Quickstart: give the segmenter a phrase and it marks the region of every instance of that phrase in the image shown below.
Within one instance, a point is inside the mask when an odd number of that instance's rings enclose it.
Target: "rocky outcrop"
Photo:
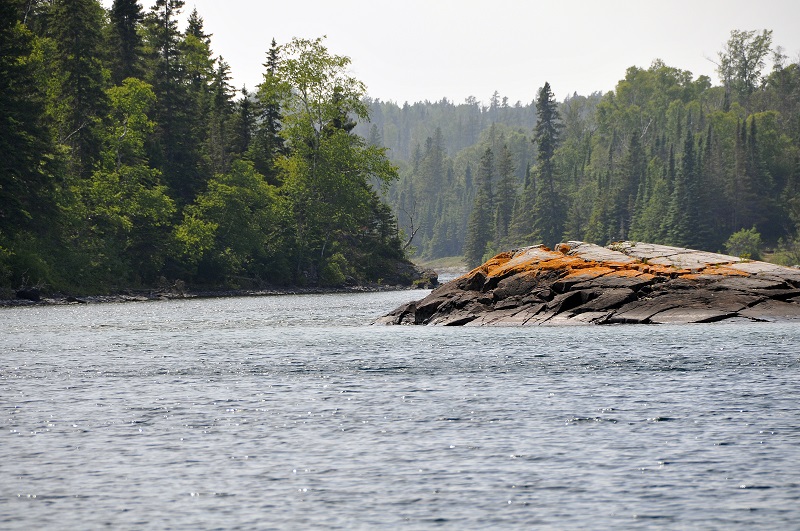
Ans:
[[[800,270],[708,252],[636,242],[621,242],[605,247],[579,242],[567,242],[552,250],[540,245],[499,254],[481,266],[433,291],[424,299],[406,304],[376,321],[380,324],[404,324],[486,326],[641,323],[699,323],[729,320],[763,321],[800,320]]]

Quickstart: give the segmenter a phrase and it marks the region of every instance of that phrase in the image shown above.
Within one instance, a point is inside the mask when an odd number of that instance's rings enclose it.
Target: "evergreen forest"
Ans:
[[[503,249],[577,239],[602,244],[629,239],[758,257],[766,249],[777,262],[800,263],[800,64],[785,56],[768,31],[733,30],[716,57],[721,86],[656,59],[648,68],[630,67],[612,92],[556,98],[557,86],[531,87],[531,102],[512,104],[496,91],[486,106],[473,97],[459,104],[446,100],[399,104],[368,97],[366,87],[349,73],[350,58],[329,53],[323,38],[265,43],[262,83],[250,90],[232,88],[230,67],[216,55],[200,14],[193,10],[180,28],[184,0],[156,0],[148,11],[136,0],[115,0],[107,11],[98,0],[2,0],[0,8],[0,288],[6,294],[26,286],[77,293],[111,292],[128,288],[183,285],[247,289],[273,285],[332,286],[370,282],[412,282],[408,261],[460,256],[471,266]]]
[[[372,122],[355,128],[370,144],[386,146],[401,172],[386,196],[405,235],[404,242],[422,260],[462,255],[471,267],[502,250],[540,243],[552,246],[561,241],[578,240],[606,245],[615,241],[634,240],[758,257],[765,250],[771,250],[770,259],[786,265],[800,264],[800,63],[789,61],[768,30],[733,30],[714,60],[723,85],[714,87],[710,79],[654,60],[648,68],[630,67],[612,92],[568,96],[559,101],[549,83],[534,92],[531,103],[512,103],[495,92],[486,106],[471,97],[460,105],[446,100],[399,105],[393,102],[368,100]]]
[[[135,0],[116,0],[108,11],[96,0],[2,0],[0,9],[0,285],[7,294],[24,287],[92,294],[135,288],[182,286],[250,289],[273,285],[332,286],[370,282],[410,283],[416,271],[404,255],[395,218],[379,195],[398,175],[382,147],[370,145],[353,131],[358,120],[367,120],[366,87],[348,73],[349,58],[329,53],[322,39],[294,39],[287,44],[265,43],[263,81],[251,92],[230,86],[230,69],[223,57],[215,57],[202,17],[194,10],[183,28],[177,23],[185,3],[181,0],[157,0],[148,12]]]

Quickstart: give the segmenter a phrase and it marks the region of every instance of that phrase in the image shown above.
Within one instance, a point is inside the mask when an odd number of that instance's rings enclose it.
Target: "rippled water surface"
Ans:
[[[0,529],[531,529],[667,528],[672,529],[796,529],[800,520],[800,324],[741,324],[543,328],[440,328],[367,326],[371,320],[423,292],[271,297],[0,309]]]

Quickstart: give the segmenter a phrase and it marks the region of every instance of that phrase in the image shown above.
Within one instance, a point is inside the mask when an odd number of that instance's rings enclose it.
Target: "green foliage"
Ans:
[[[88,177],[98,159],[99,132],[102,118],[107,109],[106,88],[106,76],[101,59],[103,42],[102,30],[104,19],[103,9],[96,0],[56,0],[51,7],[51,31],[55,46],[55,57],[58,70],[54,83],[56,87],[55,99],[52,103],[57,124],[59,142],[69,146],[71,171],[81,177]]]
[[[627,238],[717,251],[738,228],[755,226],[766,242],[795,237],[800,227],[800,168],[800,66],[779,58],[771,74],[764,76],[765,54],[771,47],[771,33],[735,32],[724,53],[734,66],[727,86],[713,87],[709,78],[654,61],[649,68],[630,67],[612,92],[585,98],[575,95],[557,104],[551,94],[527,106],[502,107],[496,94],[487,108],[469,101],[459,106],[446,101],[402,106],[374,101],[370,102],[383,127],[373,134],[391,148],[402,169],[399,183],[387,193],[406,233],[416,230],[415,243],[424,259],[455,254],[443,242],[463,243],[476,227],[474,205],[485,203],[473,171],[487,146],[496,153],[511,134],[533,147],[528,152],[511,150],[517,177],[511,220],[504,238],[505,218],[499,211],[501,180],[493,181],[492,235],[484,253],[517,246],[577,239],[603,244]],[[478,256],[472,241],[460,251],[476,260]],[[466,124],[475,124],[477,141],[468,142]],[[457,131],[441,125],[445,118],[462,127]],[[509,126],[524,117],[529,121],[514,131]],[[547,129],[543,124],[558,113]]]
[[[109,60],[112,80],[115,84],[119,84],[125,79],[134,77],[141,78],[144,70],[143,62],[144,54],[144,45],[142,37],[139,31],[139,26],[145,18],[138,0],[115,0],[109,12],[110,24],[108,30],[108,44]]]
[[[576,239],[604,243],[631,238],[717,250],[748,226],[787,257],[800,229],[800,67],[778,54],[772,73],[765,72],[772,33],[733,32],[719,60],[725,86],[713,87],[709,79],[654,61],[648,68],[630,67],[612,92],[557,100],[547,83],[530,103],[511,103],[496,92],[485,107],[473,96],[458,104],[446,100],[401,105],[366,98],[364,85],[350,74],[350,58],[330,53],[323,39],[295,39],[267,50],[263,81],[254,94],[233,91],[228,64],[212,54],[212,42],[197,11],[190,13],[185,30],[178,27],[183,0],[157,0],[145,15],[137,1],[116,0],[106,14],[98,0],[58,0],[51,2],[11,0],[0,4],[0,275],[2,289],[33,283],[76,291],[99,291],[157,283],[160,278],[210,286],[254,287],[272,283],[328,285],[374,280],[411,282],[406,254],[416,249],[423,258],[466,255],[470,265],[509,247]]]
[[[292,239],[297,278],[316,278],[319,271],[330,271],[329,258],[337,246],[346,258],[358,253],[357,234],[372,223],[374,192],[369,183],[385,186],[397,177],[396,169],[387,160],[384,148],[367,145],[364,139],[351,133],[355,124],[350,121],[350,116],[367,117],[367,109],[363,102],[365,88],[362,83],[346,73],[350,58],[330,54],[320,40],[295,39],[281,48],[284,55],[276,70],[277,80],[272,82],[280,96],[283,119],[280,134],[290,148],[287,154],[279,153],[274,165],[281,170],[282,189],[288,199],[293,228]]]
[[[176,227],[175,234],[182,258],[195,268],[194,272],[205,283],[224,283],[235,286],[234,277],[243,276],[269,278],[270,271],[264,267],[271,254],[279,252],[279,241],[274,237],[277,212],[277,200],[275,191],[253,167],[250,162],[238,161],[233,163],[230,174],[219,174],[209,181],[207,190],[198,196],[193,204],[184,209],[183,222]]]
[[[43,219],[53,215],[52,182],[48,172],[48,153],[52,153],[53,146],[45,124],[45,94],[37,80],[37,74],[42,67],[40,59],[36,54],[36,36],[23,24],[17,20],[17,2],[1,2],[0,7],[0,101],[0,191],[0,246],[4,239],[22,230],[45,230]]]
[[[347,260],[342,253],[338,252],[328,258],[323,266],[321,277],[322,284],[336,286],[344,285],[347,277],[346,273],[349,269]]]
[[[727,253],[736,256],[746,259],[750,259],[759,260],[762,245],[761,236],[754,226],[750,229],[742,229],[732,234],[725,243],[724,246]]]
[[[779,240],[777,250],[768,260],[779,265],[800,267],[800,240],[784,239]]]
[[[352,133],[355,121],[369,118],[362,83],[347,73],[349,58],[328,53],[322,40],[296,39],[282,47],[273,41],[256,98],[244,91],[236,102],[227,63],[211,54],[211,36],[205,33],[203,19],[193,10],[183,32],[178,25],[183,0],[157,0],[145,16],[138,1],[115,0],[106,17],[98,0],[23,3],[13,0],[0,6],[0,90],[0,148],[4,153],[0,175],[0,287],[35,283],[76,292],[96,292],[178,280],[210,286],[254,287],[270,283],[339,285],[351,281],[412,279],[399,270],[411,266],[404,258],[395,217],[379,196],[398,175],[384,148]]]
[[[752,31],[733,30],[724,50],[719,53],[718,73],[725,84],[726,90],[735,92],[745,105],[749,107],[750,97],[760,84],[762,77],[762,71],[766,65],[765,60],[771,49],[772,39],[772,30],[764,30],[760,33]]]
[[[493,176],[494,158],[491,148],[487,148],[482,156],[478,174],[477,187],[478,187],[469,221],[464,248],[464,257],[468,267],[472,268],[478,266],[482,262],[487,251],[487,247],[492,238],[493,206],[492,182]]]

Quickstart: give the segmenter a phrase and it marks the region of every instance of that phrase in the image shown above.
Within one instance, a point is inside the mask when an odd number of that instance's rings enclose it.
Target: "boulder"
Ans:
[[[17,299],[26,300],[37,302],[41,300],[41,293],[39,289],[34,287],[29,287],[27,288],[22,288],[16,291],[15,295]]]
[[[765,321],[800,320],[800,271],[762,262],[755,262],[716,253],[637,242],[620,242],[604,247],[582,242],[566,242],[558,245],[554,251],[540,245],[501,253],[477,268],[437,288],[422,300],[405,304],[375,322],[383,324],[404,324],[490,326],[621,324],[626,323],[649,324],[702,323],[730,320]]]

